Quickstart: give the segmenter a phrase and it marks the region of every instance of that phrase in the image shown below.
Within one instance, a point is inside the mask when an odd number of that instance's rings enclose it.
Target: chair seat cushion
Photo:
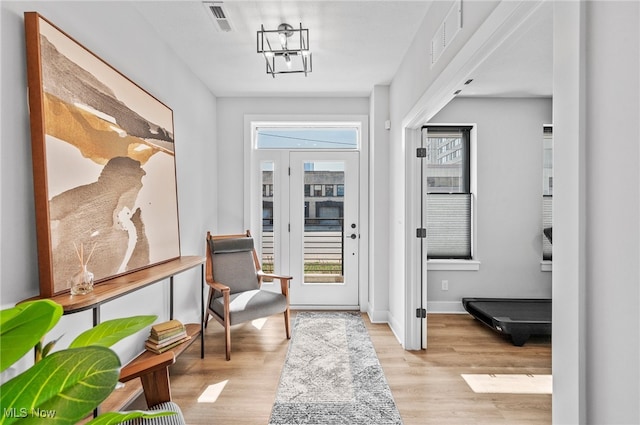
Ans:
[[[175,412],[175,415],[153,418],[139,418],[128,421],[122,422],[123,425],[185,425],[186,423],[180,408],[175,402],[164,402],[150,408],[148,413],[156,413],[159,411],[168,411]]]
[[[287,302],[284,295],[265,290],[251,290],[230,295],[230,324],[233,325],[256,319],[265,317],[285,311],[287,306]],[[212,300],[210,307],[219,317],[224,317],[224,304],[223,297],[217,297]]]

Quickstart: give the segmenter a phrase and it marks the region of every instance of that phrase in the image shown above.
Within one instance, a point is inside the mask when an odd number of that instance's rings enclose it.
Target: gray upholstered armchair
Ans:
[[[214,236],[207,232],[206,241],[206,281],[210,288],[207,305],[207,311],[205,319],[205,327],[210,315],[224,326],[226,342],[226,359],[230,360],[231,345],[230,330],[231,326],[237,324],[283,312],[284,316],[286,337],[290,338],[289,283],[292,277],[263,273],[261,267],[251,234],[248,230],[245,234],[220,235]],[[280,293],[272,292],[261,288],[262,280],[266,277],[280,280]]]

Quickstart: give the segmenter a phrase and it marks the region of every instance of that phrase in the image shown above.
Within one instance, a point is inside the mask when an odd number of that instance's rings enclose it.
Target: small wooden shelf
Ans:
[[[190,339],[168,351],[174,352],[176,359],[183,352],[196,340],[197,340],[201,333],[201,324],[185,324],[187,335],[191,337]],[[130,364],[158,355],[146,349],[145,351],[129,363]]]
[[[111,395],[100,405],[100,411],[105,412],[123,410],[142,393],[142,386],[138,378],[128,382],[122,387],[113,391]],[[201,324],[185,324],[187,333],[191,338],[178,346],[172,349],[176,358],[194,342],[201,334]],[[157,355],[150,351],[146,350],[128,364],[131,365]]]

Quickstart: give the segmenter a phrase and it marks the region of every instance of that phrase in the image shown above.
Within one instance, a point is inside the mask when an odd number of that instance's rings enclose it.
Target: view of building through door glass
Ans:
[[[304,230],[303,241],[304,283],[344,283],[343,265],[344,253],[344,197],[345,175],[343,162],[329,162],[304,162]]]
[[[343,245],[344,235],[344,162],[304,162],[304,232],[303,239],[304,283],[344,283],[343,265],[344,249]],[[265,161],[262,165],[262,260],[263,272],[273,273],[275,261],[274,240],[274,203],[273,162]]]

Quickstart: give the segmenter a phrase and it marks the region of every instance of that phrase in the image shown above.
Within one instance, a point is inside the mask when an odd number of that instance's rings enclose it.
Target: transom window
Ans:
[[[325,149],[338,150],[357,150],[359,147],[359,128],[355,126],[349,125],[328,124],[326,125],[294,125],[260,126],[256,128],[256,147],[259,149],[298,149],[321,150]]]

